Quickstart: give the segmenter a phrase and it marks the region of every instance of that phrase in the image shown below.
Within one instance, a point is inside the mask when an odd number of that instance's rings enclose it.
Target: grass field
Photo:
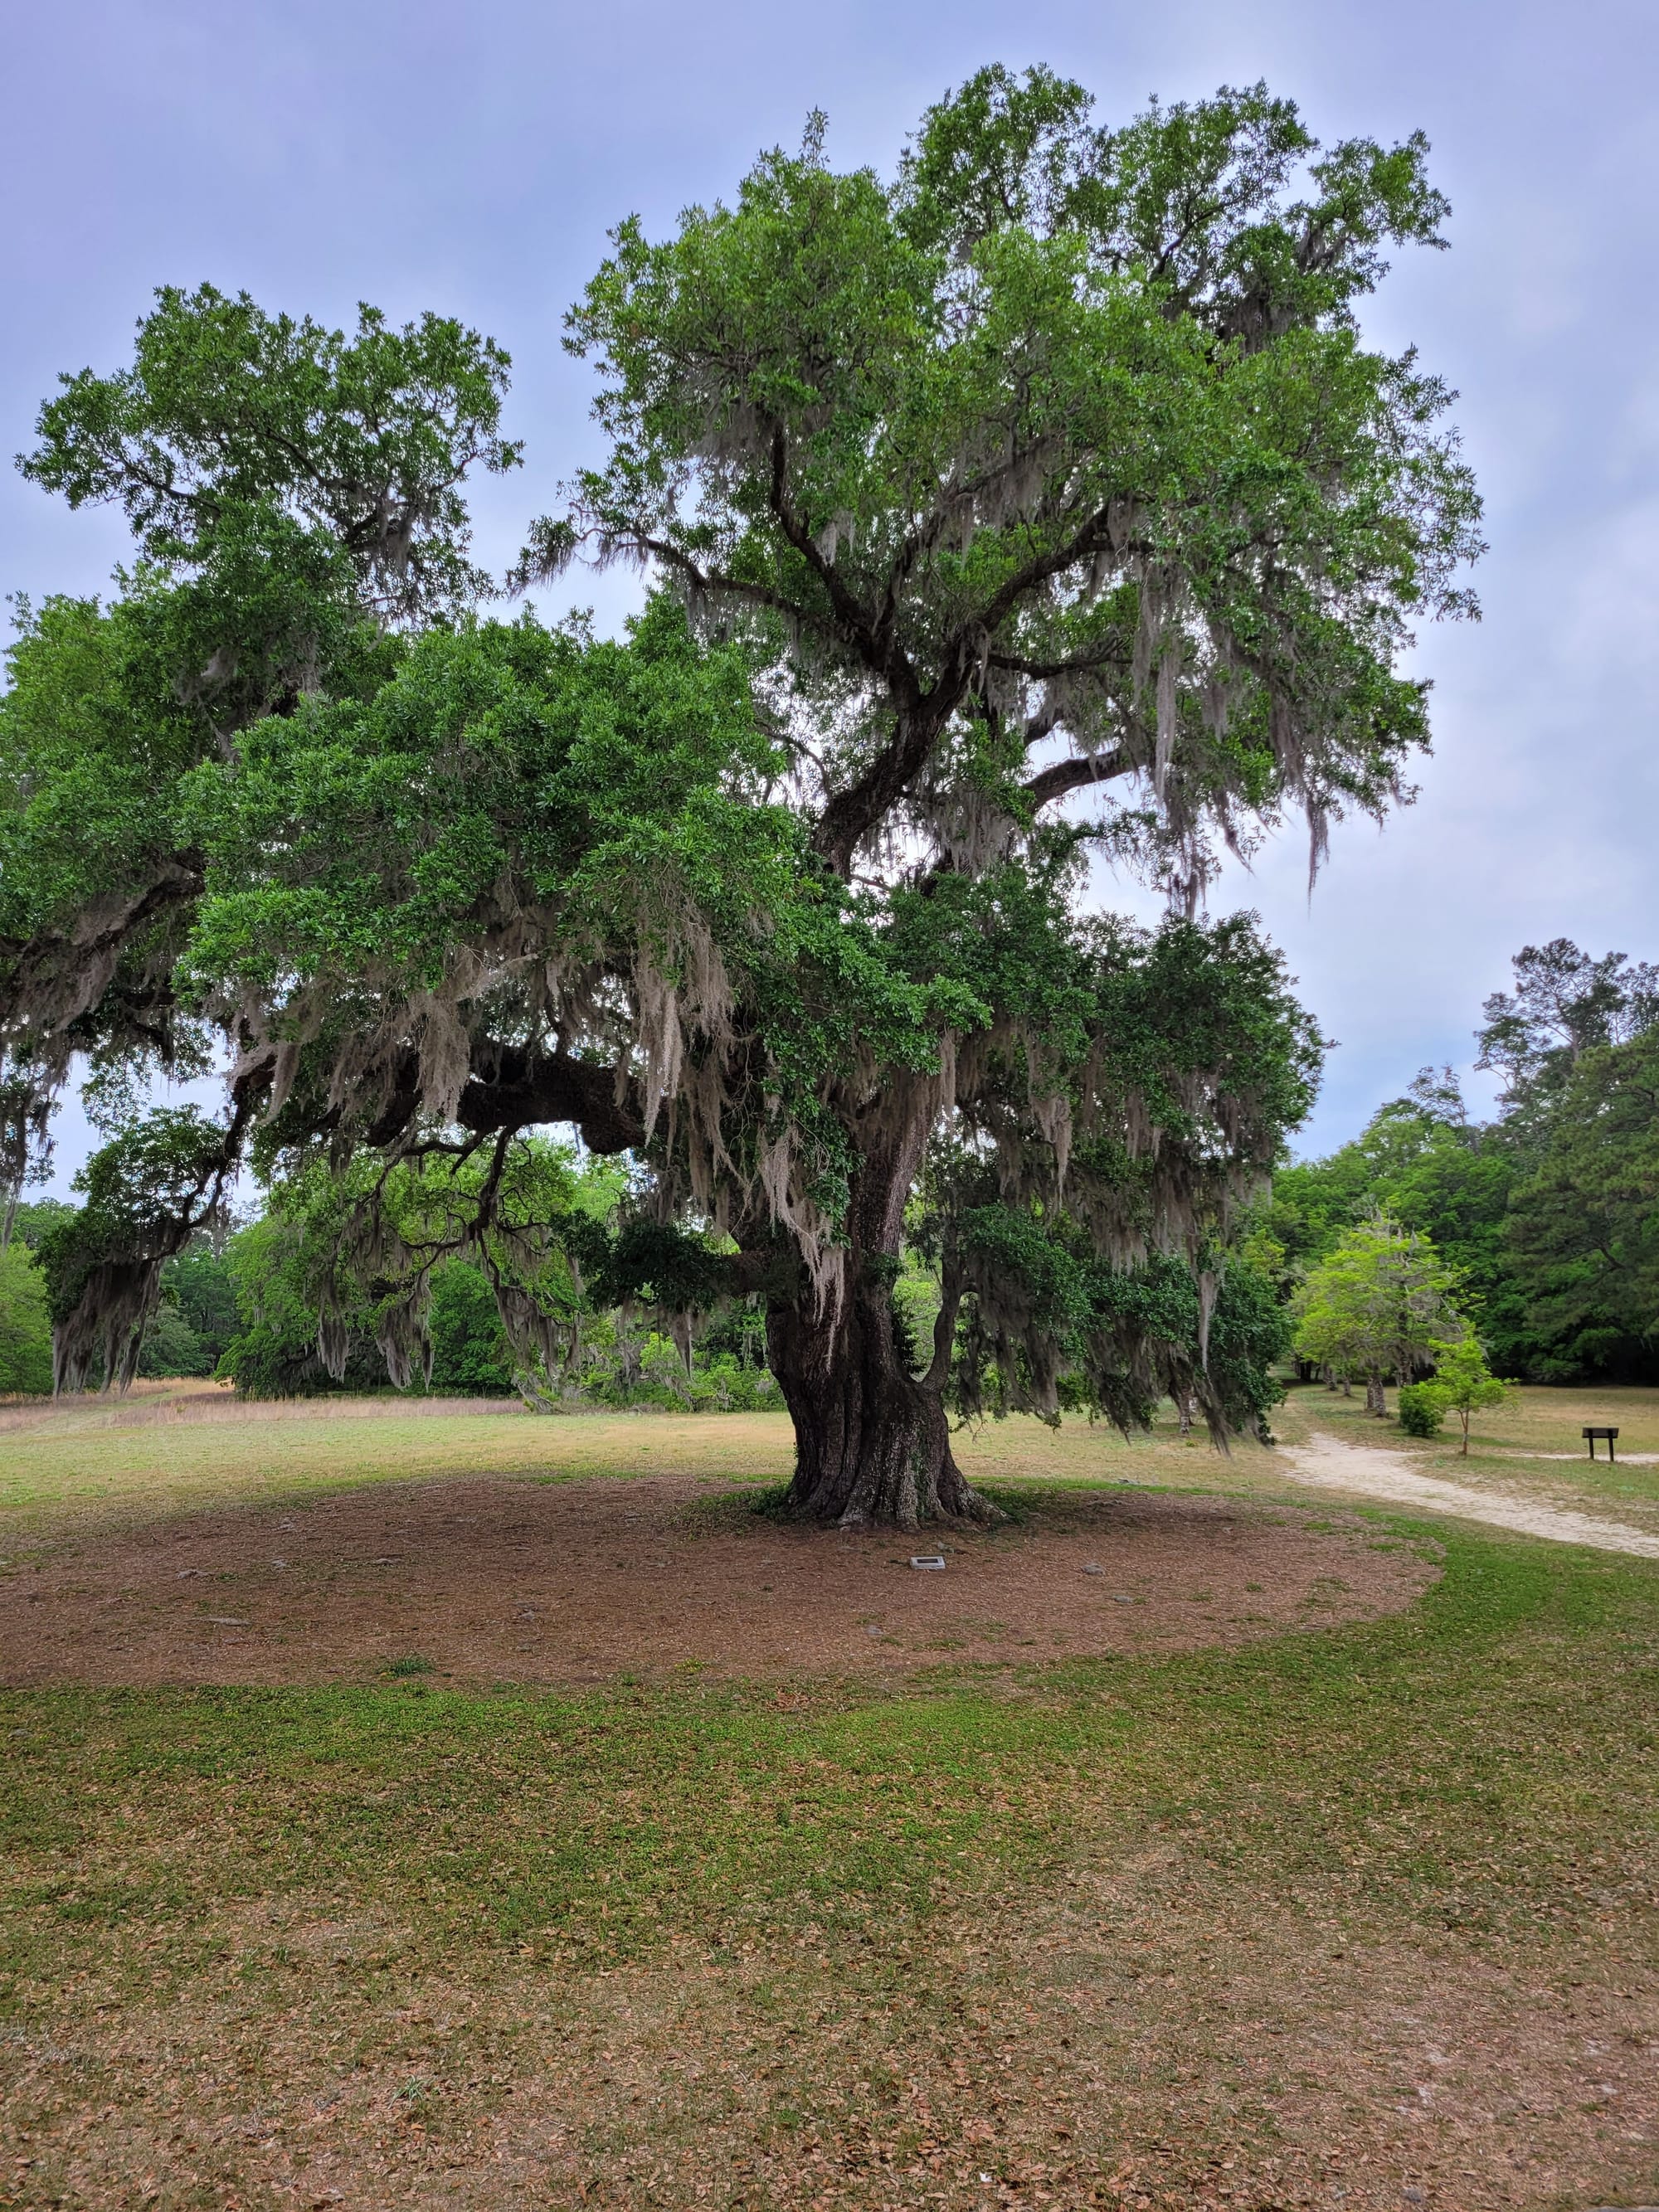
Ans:
[[[386,1480],[472,1473],[624,1476],[669,1470],[774,1483],[787,1478],[793,1454],[785,1414],[533,1416],[504,1405],[484,1409],[452,1400],[431,1408],[386,1400],[246,1406],[212,1385],[185,1384],[112,1406],[94,1396],[56,1407],[15,1407],[0,1412],[0,1530],[122,1518],[234,1501],[254,1504]],[[957,1439],[957,1452],[975,1479],[1213,1480],[1218,1468],[1249,1484],[1267,1472],[1253,1450],[1221,1462],[1199,1438],[1183,1442],[1169,1429],[1125,1442],[1114,1430],[1072,1422],[1054,1431],[1027,1419],[991,1424]]]
[[[787,1477],[793,1450],[787,1417],[779,1414],[532,1417],[511,1406],[483,1410],[461,1400],[411,1407],[390,1399],[247,1407],[212,1385],[156,1386],[115,1407],[93,1397],[58,1407],[0,1408],[0,1534],[97,1524],[224,1504],[267,1504],[381,1482],[472,1474],[623,1477],[669,1471],[774,1484]],[[1316,1425],[1353,1442],[1377,1442],[1418,1457],[1425,1471],[1469,1483],[1496,1482],[1623,1518],[1659,1517],[1659,1391],[1617,1387],[1599,1391],[1517,1389],[1508,1405],[1477,1416],[1468,1459],[1450,1431],[1424,1445],[1366,1416],[1362,1397],[1297,1389],[1275,1418],[1276,1432],[1292,1443]],[[989,1424],[956,1440],[958,1456],[975,1480],[1133,1481],[1249,1492],[1276,1491],[1284,1479],[1269,1455],[1245,1443],[1223,1460],[1200,1437],[1182,1440],[1167,1416],[1150,1436],[1123,1438],[1107,1428],[1073,1421],[1053,1431],[1027,1419]],[[1620,1425],[1620,1452],[1656,1456],[1655,1465],[1589,1461],[1579,1432],[1587,1421]]]
[[[1444,1572],[1405,1614],[1176,1657],[931,1668],[903,1679],[611,1680],[588,1691],[458,1690],[417,1674],[316,1688],[1,1692],[0,2205],[173,2208],[1035,2205],[1571,2207],[1651,2201],[1659,2181],[1655,1865],[1659,1571],[1649,1563],[1376,1513],[1376,1541],[1426,1547]],[[689,1470],[717,1485],[773,1483],[787,1469],[787,1432],[772,1417],[539,1420],[506,1413],[309,1410],[287,1416],[155,1395],[146,1407],[0,1416],[0,1605],[40,1554],[201,1508],[256,1513],[325,1492],[490,1474],[542,1482]],[[1471,1460],[1361,1421],[1353,1404],[1298,1392],[1281,1420],[1417,1451],[1425,1468],[1637,1518],[1654,1503],[1653,1472],[1534,1457],[1578,1445],[1577,1394],[1531,1393],[1484,1425]],[[963,1444],[975,1478],[1022,1491],[1121,1483],[1291,1497],[1271,1455],[1011,1422]],[[1659,1449],[1659,1393],[1616,1393],[1622,1449]]]

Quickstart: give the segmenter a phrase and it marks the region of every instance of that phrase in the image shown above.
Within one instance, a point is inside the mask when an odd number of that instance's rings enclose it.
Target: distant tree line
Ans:
[[[137,1371],[146,1377],[210,1377],[237,1339],[240,1324],[229,1244],[204,1237],[167,1263],[161,1300],[146,1330]],[[41,1255],[74,1231],[83,1208],[64,1200],[50,1199],[17,1205],[9,1243],[0,1256],[0,1394],[46,1393],[52,1389],[52,1278]]]
[[[1114,1328],[1181,1344],[1264,1419],[1279,1394],[1271,1372],[1297,1343],[1305,1371],[1354,1377],[1380,1410],[1383,1379],[1410,1385],[1466,1339],[1501,1376],[1538,1382],[1659,1382],[1659,969],[1611,952],[1597,959],[1563,938],[1516,955],[1514,988],[1486,1000],[1477,1065],[1502,1075],[1500,1105],[1490,1121],[1472,1119],[1450,1069],[1426,1069],[1353,1140],[1322,1160],[1280,1167],[1252,1235],[1212,1279],[1160,1261],[1124,1273],[1059,1246],[1014,1255],[1001,1212],[957,1208],[977,1266],[1026,1281],[1030,1325],[967,1351],[983,1413],[1030,1401],[1077,1406],[1099,1309],[1111,1307]],[[385,1205],[404,1258],[382,1285],[349,1237],[362,1213],[333,1178],[314,1174],[271,1186],[261,1214],[226,1237],[201,1237],[169,1261],[138,1363],[141,1376],[220,1376],[256,1397],[402,1386],[449,1395],[523,1395],[532,1402],[735,1407],[776,1403],[759,1301],[699,1291],[699,1245],[630,1214],[629,1165],[535,1138],[514,1147],[489,1238],[471,1234],[481,1160],[361,1170],[386,1178]],[[79,1271],[112,1230],[92,1217],[110,1198],[88,1185],[84,1206],[52,1200],[18,1206],[11,1243],[0,1255],[0,1394],[51,1389],[52,1311],[79,1297]],[[939,1221],[925,1187],[909,1208],[893,1306],[908,1364],[925,1366],[940,1308]],[[672,1335],[654,1324],[651,1301],[623,1292],[642,1283],[684,1307]],[[423,1270],[424,1330],[409,1331],[409,1255]],[[329,1351],[344,1351],[340,1380],[328,1373]],[[707,1240],[711,1282],[720,1255]]]
[[[367,1160],[356,1172],[381,1178],[381,1214],[396,1230],[399,1267],[380,1274],[354,1240],[365,1213],[333,1176],[311,1173],[271,1182],[258,1216],[217,1240],[202,1235],[166,1266],[160,1307],[147,1328],[137,1371],[147,1377],[216,1375],[256,1399],[399,1389],[446,1395],[519,1395],[540,1408],[586,1405],[746,1411],[781,1403],[769,1364],[762,1299],[722,1295],[718,1236],[691,1241],[636,1213],[629,1165],[538,1137],[520,1141],[501,1160],[464,1153],[393,1166]],[[1175,1393],[1184,1427],[1203,1419],[1198,1378],[1205,1371],[1261,1425],[1283,1393],[1274,1374],[1290,1348],[1290,1314],[1270,1274],[1247,1259],[1206,1275],[1166,1255],[1115,1270],[1079,1245],[1046,1241],[1036,1228],[1013,1249],[1004,1209],[958,1209],[971,1267],[1024,1272],[1028,1307],[994,1342],[973,1341],[974,1316],[957,1317],[956,1358],[980,1381],[975,1412],[1000,1415],[1039,1400],[1052,1420],[1089,1402],[1089,1364],[1107,1330],[1178,1350],[1193,1387]],[[8,1267],[18,1283],[25,1355],[0,1368],[0,1390],[52,1388],[52,1319],[78,1297],[82,1270],[127,1226],[97,1216],[116,1200],[92,1166],[76,1178],[84,1205],[51,1200],[19,1206]],[[915,1373],[934,1358],[946,1215],[929,1180],[908,1212],[893,1318],[900,1358]],[[490,1234],[474,1234],[477,1177],[500,1175]],[[422,1299],[411,1317],[406,1283],[411,1266],[422,1272]],[[655,1321],[665,1302],[684,1315],[672,1335]]]
[[[1536,1382],[1659,1382],[1659,969],[1612,952],[1596,959],[1563,938],[1515,956],[1513,988],[1486,1000],[1477,1065],[1502,1076],[1498,1111],[1488,1122],[1471,1118],[1450,1069],[1424,1069],[1404,1096],[1382,1106],[1361,1135],[1323,1159],[1279,1169],[1254,1251],[1290,1300],[1368,1223],[1387,1222],[1415,1243],[1422,1264],[1443,1267],[1445,1291],[1471,1322],[1498,1376]]]
[[[629,1185],[626,1167],[543,1139],[530,1139],[515,1159],[502,1231],[487,1246],[465,1249],[449,1232],[473,1169],[467,1164],[401,1170],[390,1194],[410,1246],[428,1258],[423,1337],[416,1358],[386,1327],[407,1311],[404,1289],[362,1274],[341,1233],[350,1215],[330,1181],[317,1176],[272,1185],[258,1215],[225,1236],[200,1235],[163,1268],[161,1304],[147,1326],[137,1368],[141,1378],[217,1376],[256,1399],[387,1389],[390,1384],[442,1395],[523,1396],[532,1402],[744,1410],[779,1402],[764,1358],[764,1319],[751,1299],[693,1318],[674,1338],[659,1332],[645,1308],[616,1297],[601,1263],[586,1280],[547,1240],[555,1229],[579,1247],[585,1219],[590,1250],[603,1259]],[[96,1179],[80,1177],[84,1205],[54,1199],[19,1205],[0,1266],[0,1394],[44,1393],[52,1389],[52,1318],[78,1294],[79,1273],[112,1226],[93,1217],[106,1200]],[[501,1316],[503,1303],[520,1323],[511,1333]],[[324,1351],[340,1354],[331,1374]]]

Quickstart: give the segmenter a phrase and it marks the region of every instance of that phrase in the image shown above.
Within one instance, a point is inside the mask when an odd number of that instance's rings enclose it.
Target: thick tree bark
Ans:
[[[809,1289],[793,1301],[773,1300],[768,1312],[769,1358],[793,1423],[798,1453],[790,1501],[801,1516],[847,1527],[877,1525],[912,1530],[927,1522],[994,1520],[999,1511],[974,1492],[954,1462],[942,1391],[944,1361],[937,1359],[925,1379],[911,1373],[896,1325],[893,1297],[905,1201],[920,1150],[920,1138],[894,1146],[866,1164],[849,1218],[853,1233],[842,1305],[819,1310]]]
[[[770,1363],[795,1425],[796,1465],[790,1501],[803,1516],[845,1526],[883,1525],[913,1530],[926,1522],[994,1519],[996,1510],[973,1491],[955,1463],[941,1393],[908,1373],[895,1337],[890,1285],[866,1277],[850,1289],[840,1318],[812,1312],[807,1302],[769,1309],[768,1331]]]

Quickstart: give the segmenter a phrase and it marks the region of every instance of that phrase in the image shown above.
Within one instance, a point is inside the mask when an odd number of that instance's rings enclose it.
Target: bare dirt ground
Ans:
[[[1378,1447],[1356,1445],[1317,1433],[1308,1443],[1290,1448],[1285,1455],[1295,1480],[1310,1485],[1468,1518],[1528,1535],[1659,1559],[1659,1537],[1614,1521],[1560,1508],[1543,1501],[1492,1492],[1421,1474],[1405,1455]]]
[[[1148,1655],[1253,1641],[1297,1626],[1324,1626],[1403,1611],[1438,1570],[1367,1528],[1231,1499],[1122,1492],[1046,1504],[999,1529],[949,1539],[945,1572],[911,1570],[917,1539],[796,1528],[763,1519],[717,1484],[682,1476],[561,1483],[486,1477],[387,1486],[276,1509],[188,1513],[118,1532],[44,1542],[15,1556],[0,1617],[0,1681],[9,1685],[301,1684],[354,1680],[412,1658],[460,1680],[584,1683],[626,1673],[654,1677],[688,1665],[738,1677],[822,1671],[884,1674],[946,1662],[1024,1663],[1108,1653]]]

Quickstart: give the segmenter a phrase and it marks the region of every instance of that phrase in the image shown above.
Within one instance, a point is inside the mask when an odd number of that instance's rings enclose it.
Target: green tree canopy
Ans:
[[[1623,953],[1610,952],[1598,958],[1586,954],[1570,939],[1556,939],[1540,947],[1525,946],[1512,959],[1515,989],[1488,997],[1478,1038],[1480,1068],[1498,1071],[1504,1082],[1504,1106],[1511,1112],[1547,1097],[1561,1086],[1586,1050],[1627,1041],[1659,1023],[1659,965],[1631,963]]]
[[[1514,990],[1489,997],[1477,1037],[1480,1066],[1500,1071],[1505,1086],[1497,1117],[1483,1124],[1469,1116],[1450,1069],[1424,1069],[1404,1097],[1382,1106],[1360,1136],[1325,1159],[1279,1170],[1264,1220],[1287,1292],[1328,1255],[1343,1232],[1377,1209],[1431,1237],[1480,1313],[1481,1340],[1500,1375],[1561,1382],[1598,1373],[1645,1381],[1659,1358],[1659,1277],[1653,1264],[1656,1119],[1653,1059],[1659,1032],[1659,969],[1615,952],[1593,957],[1565,939],[1516,955]]]
[[[1465,1296],[1480,1309],[1482,1334],[1509,1372],[1522,1371],[1540,1340],[1509,1243],[1510,1206],[1522,1159],[1506,1129],[1472,1121],[1449,1070],[1424,1069],[1404,1096],[1381,1106],[1360,1136],[1327,1158],[1276,1170],[1266,1227],[1286,1253],[1289,1290],[1328,1255],[1342,1234],[1378,1210],[1431,1239],[1458,1278]]]
[[[1302,1358],[1343,1379],[1358,1373],[1366,1380],[1368,1408],[1380,1415],[1386,1411],[1386,1382],[1409,1383],[1434,1363],[1437,1348],[1462,1339],[1467,1330],[1453,1301],[1457,1281],[1427,1237],[1377,1213],[1344,1234],[1324,1261],[1310,1272],[1296,1300],[1296,1349]]]
[[[52,1331],[46,1282],[27,1243],[14,1242],[0,1251],[0,1395],[46,1393],[52,1385]]]
[[[372,1291],[393,1371],[419,1353],[427,1273],[396,1177],[446,1160],[475,1252],[506,1235],[527,1129],[560,1121],[638,1166],[635,1211],[599,1255],[547,1245],[673,1312],[763,1296],[771,1360],[797,1427],[799,1507],[850,1521],[979,1511],[950,1454],[945,1411],[999,1389],[1042,1407],[1062,1367],[1092,1407],[1134,1408],[1160,1383],[1192,1384],[1218,1434],[1253,1419],[1259,1389],[1208,1361],[1206,1324],[1237,1218],[1312,1096],[1317,1041],[1250,921],[1196,919],[1219,846],[1244,849],[1300,808],[1317,852],[1334,815],[1387,809],[1427,735],[1425,691],[1396,665],[1417,618],[1461,613],[1478,511],[1431,374],[1364,344],[1355,315],[1391,244],[1441,242],[1423,141],[1318,147],[1291,105],[1257,88],[1103,127],[1078,86],[990,69],[929,112],[893,176],[834,169],[816,124],[799,154],[763,156],[730,204],[693,210],[660,241],[630,219],[570,319],[570,344],[597,364],[609,455],[530,536],[521,586],[579,556],[641,563],[655,589],[625,641],[479,617],[459,480],[518,458],[496,432],[505,356],[434,319],[396,334],[368,312],[352,341],[209,293],[162,295],[129,372],[69,380],[26,466],[46,486],[126,505],[143,556],[109,608],[56,601],[25,623],[0,718],[0,990],[17,1169],[78,1051],[118,1133],[100,1188],[114,1257],[65,1249],[53,1289],[65,1372],[103,1343],[118,1366],[169,1256],[216,1206],[234,1160],[335,1191],[338,1262]],[[928,1159],[957,1281],[953,1342],[913,1374],[892,1300],[904,1218]],[[222,1044],[234,1057],[224,1122],[145,1149],[127,1126],[136,1071],[196,1066]],[[1148,933],[1088,910],[1094,860],[1137,869],[1169,891],[1172,920]],[[1162,1297],[1165,1259],[1195,1271],[1195,1321]],[[509,1333],[538,1292],[504,1265],[496,1287]],[[1062,1276],[1087,1278],[1086,1326]],[[1035,1272],[974,1260],[1000,1247]]]
[[[1462,1455],[1468,1456],[1471,1419],[1474,1413],[1503,1403],[1509,1395],[1508,1385],[1492,1375],[1480,1342],[1471,1334],[1455,1341],[1435,1345],[1436,1369],[1434,1382],[1428,1386],[1442,1406],[1459,1414]]]
[[[1588,1045],[1565,1074],[1535,1149],[1533,1172],[1516,1190],[1510,1229],[1516,1267],[1544,1327],[1565,1334],[1583,1354],[1599,1341],[1659,1340],[1659,1024],[1620,1042]]]

